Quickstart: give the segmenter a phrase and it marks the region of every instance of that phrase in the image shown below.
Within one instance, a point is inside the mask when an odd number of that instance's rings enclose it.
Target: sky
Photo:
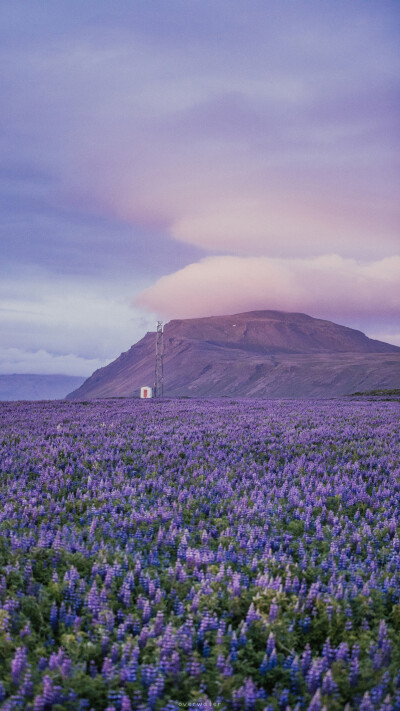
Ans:
[[[55,2],[3,0],[0,6],[0,373],[59,373],[87,376],[139,340],[159,319],[186,318],[267,309],[303,312],[363,330],[367,335],[400,345],[400,270],[399,207],[400,3],[396,0],[129,0],[59,0]]]

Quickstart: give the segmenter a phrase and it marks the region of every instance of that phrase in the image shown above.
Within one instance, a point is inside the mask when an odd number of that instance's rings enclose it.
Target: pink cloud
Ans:
[[[333,251],[349,256],[362,253],[369,254],[371,249],[376,252],[378,236],[386,242],[386,249],[396,247],[398,236],[398,218],[394,212],[376,204],[372,207],[354,198],[350,205],[344,196],[325,196],[314,191],[313,197],[298,189],[294,193],[288,187],[279,191],[268,189],[263,195],[256,189],[247,197],[244,189],[232,192],[230,199],[214,200],[209,196],[200,209],[184,213],[173,222],[171,229],[172,237],[206,249],[217,249],[241,255],[292,256],[324,254]]]
[[[162,278],[153,285],[142,291],[136,300],[136,304],[167,318],[186,318],[240,312],[259,309],[273,309],[305,312],[311,315],[347,322],[364,319],[370,322],[394,318],[400,313],[400,256],[396,255],[379,261],[362,263],[333,254],[309,259],[242,258],[234,256],[209,257]]]

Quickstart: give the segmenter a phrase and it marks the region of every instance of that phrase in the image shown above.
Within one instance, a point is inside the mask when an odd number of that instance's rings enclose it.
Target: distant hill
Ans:
[[[174,320],[165,325],[164,394],[168,396],[185,396],[308,397],[333,397],[349,394],[357,390],[400,387],[400,348],[369,338],[359,331],[324,320],[313,318],[304,314],[275,311],[255,311],[247,313],[196,319]],[[153,385],[155,333],[147,333],[145,337],[107,366],[98,370],[77,389],[68,395],[68,399],[84,399],[108,397],[137,396],[142,385]]]
[[[0,401],[27,400],[45,400],[64,399],[66,395],[70,392],[72,388],[77,388],[84,382],[85,378],[81,376],[55,375],[15,374],[0,375]]]

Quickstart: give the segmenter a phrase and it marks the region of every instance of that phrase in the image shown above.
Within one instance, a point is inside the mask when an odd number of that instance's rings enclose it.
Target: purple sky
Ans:
[[[50,3],[3,0],[0,6],[1,192],[0,373],[14,372],[88,374],[123,351],[153,327],[155,318],[189,317],[267,308],[301,311],[358,328],[374,337],[400,344],[399,149],[400,3],[396,0],[126,0],[62,0]]]

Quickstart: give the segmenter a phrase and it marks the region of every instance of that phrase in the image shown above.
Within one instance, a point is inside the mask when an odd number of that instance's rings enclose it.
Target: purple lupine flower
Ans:
[[[378,642],[379,646],[382,646],[387,637],[387,625],[385,621],[386,620],[381,620],[379,626],[378,638]]]
[[[125,693],[122,698],[121,705],[121,711],[132,711],[132,708],[131,703],[129,698]]]
[[[29,619],[25,626],[20,632],[19,634],[20,638],[21,638],[32,635],[31,634],[31,629],[30,622]]]
[[[322,694],[330,696],[337,692],[337,685],[333,678],[331,670],[328,670],[323,678],[322,683]]]
[[[300,667],[299,658],[297,654],[293,660],[291,664],[290,671],[290,677],[291,687],[292,691],[297,692],[299,688],[299,677]]]
[[[203,646],[202,656],[206,657],[210,656],[211,650],[210,646],[207,640],[205,640]]]
[[[225,632],[226,625],[225,621],[221,621],[218,627],[216,640],[216,644],[221,644],[223,643],[223,639]]]
[[[270,605],[269,616],[269,623],[270,623],[274,622],[277,618],[278,616],[278,612],[279,608],[277,604],[275,598]]]
[[[167,669],[168,673],[169,674],[174,677],[178,677],[180,670],[180,660],[179,653],[175,650],[171,653],[171,657],[167,665]]]
[[[243,684],[237,691],[233,691],[232,697],[233,703],[234,708],[240,708],[240,699],[244,699],[244,708],[248,711],[252,711],[255,707],[255,703],[258,697],[257,688],[251,678],[245,678]]]
[[[56,653],[52,653],[50,656],[49,661],[49,669],[52,671],[57,670],[60,665],[62,662],[64,657],[64,653],[62,649],[58,649],[60,650]]]
[[[278,701],[280,709],[284,710],[287,709],[287,705],[289,701],[289,690],[285,688],[284,688],[281,693]]]
[[[310,694],[313,694],[318,688],[320,684],[322,669],[322,665],[321,660],[317,659],[313,661],[311,667],[308,672],[306,677],[307,687]]]
[[[141,683],[148,687],[155,679],[156,677],[156,669],[154,665],[150,664],[142,664],[141,669]]]
[[[260,673],[264,675],[267,671],[269,667],[268,666],[268,656],[269,655],[265,654],[259,668]]]
[[[278,661],[276,649],[274,648],[269,657],[268,665],[268,669],[272,669],[276,667],[278,665]]]
[[[106,681],[110,681],[113,678],[114,674],[114,666],[111,659],[107,657],[106,656],[103,662],[101,673],[103,677]]]
[[[308,711],[321,711],[321,700],[320,691],[321,690],[317,689],[308,707]]]
[[[200,673],[201,668],[199,660],[193,655],[192,655],[189,660],[187,668],[190,676],[194,677],[198,677]]]
[[[271,632],[270,631],[268,638],[266,647],[266,651],[267,655],[270,655],[275,648],[275,638],[273,633]]]
[[[371,701],[368,691],[367,690],[364,694],[360,707],[360,711],[374,711],[374,707]]]
[[[71,676],[72,668],[72,664],[71,660],[67,657],[63,659],[60,669],[61,673],[61,675],[65,678],[67,678]]]
[[[140,633],[138,642],[140,648],[144,648],[146,645],[149,634],[149,630],[147,626],[145,625],[142,629]]]
[[[112,646],[111,651],[111,659],[114,664],[118,662],[119,656],[119,648],[118,644],[114,643]]]
[[[358,682],[359,672],[359,662],[358,657],[354,656],[351,660],[350,662],[350,666],[349,679],[350,686],[354,687],[357,686]]]
[[[34,699],[34,711],[44,711],[45,703],[44,699],[42,695],[36,695]]]
[[[252,679],[250,678],[244,680],[244,697],[245,707],[246,711],[252,711],[255,707],[255,703],[257,699],[257,689]]]
[[[248,610],[246,617],[246,622],[249,626],[253,621],[261,619],[260,615],[255,608],[254,603],[252,602]]]
[[[301,659],[301,670],[304,677],[307,673],[311,665],[312,657],[311,649],[309,643],[307,643]]]
[[[151,614],[151,609],[150,602],[146,599],[143,604],[142,617],[143,624],[149,621]]]
[[[232,577],[232,594],[235,596],[240,596],[241,588],[240,580],[240,576],[239,573],[235,572]]]
[[[101,607],[101,603],[100,598],[98,592],[96,581],[94,581],[87,598],[87,604],[88,608],[92,613],[96,618],[100,611]]]
[[[222,672],[225,663],[225,659],[223,654],[219,654],[217,658],[216,667],[220,673],[221,672]]]
[[[19,684],[20,680],[21,674],[25,671],[27,663],[27,647],[19,647],[16,651],[14,657],[11,662],[11,677],[14,684]]]
[[[41,656],[38,662],[38,666],[37,664],[39,670],[42,671],[46,668],[48,664],[48,660],[45,657]]]
[[[390,663],[392,646],[390,641],[386,636],[382,643],[382,654],[383,662],[387,667]]]
[[[54,699],[54,687],[53,680],[47,674],[43,678],[43,699],[45,707],[47,703],[50,707],[53,703]]]
[[[150,685],[148,695],[149,706],[153,709],[155,705],[158,698],[160,698],[163,692],[164,688],[164,679],[160,674],[156,679],[153,684]]]
[[[33,694],[33,687],[34,689],[33,683],[31,679],[31,673],[29,669],[25,674],[23,682],[21,688],[21,692],[22,696],[26,698],[30,698]]]
[[[322,656],[324,660],[324,668],[327,669],[330,667],[335,659],[335,650],[332,646],[330,642],[330,638],[328,637],[323,645]]]
[[[379,706],[379,711],[393,711],[393,706],[390,695],[387,695],[384,700],[380,707]]]
[[[52,628],[55,629],[57,625],[58,621],[58,610],[57,606],[55,602],[53,602],[51,607],[50,616],[50,623]]]
[[[121,595],[123,603],[126,607],[129,607],[131,603],[131,591],[129,587],[124,584],[123,585],[121,591]]]
[[[154,622],[153,632],[156,637],[161,635],[163,630],[163,613],[162,611],[158,611]]]
[[[383,654],[381,650],[377,650],[374,655],[373,657],[372,664],[374,671],[378,670],[382,667],[383,663]]]
[[[342,642],[339,646],[336,653],[336,659],[345,661],[346,663],[348,662],[349,654],[349,648],[347,643],[346,642]]]
[[[225,660],[225,661],[222,672],[222,675],[226,677],[231,677],[233,673],[233,669],[231,663],[231,659],[233,658],[229,654]]]
[[[125,675],[126,681],[132,682],[136,681],[138,668],[139,651],[139,647],[134,647],[131,653],[130,658],[125,671]]]

